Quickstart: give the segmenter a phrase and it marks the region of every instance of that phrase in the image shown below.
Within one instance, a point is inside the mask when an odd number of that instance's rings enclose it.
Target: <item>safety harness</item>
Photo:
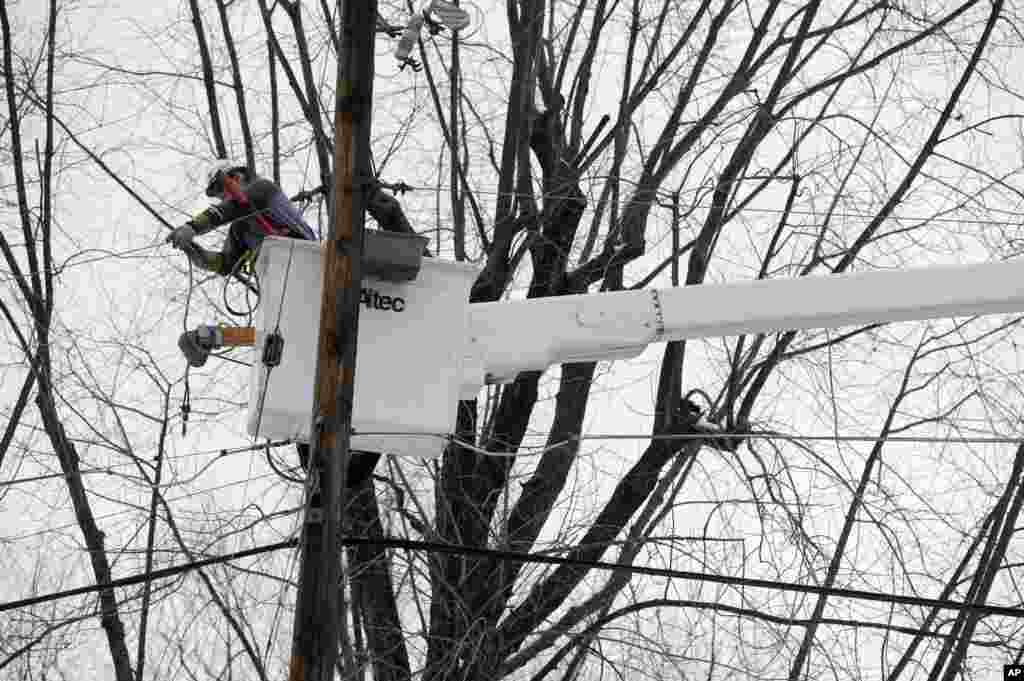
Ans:
[[[262,211],[254,213],[253,218],[263,231],[265,235],[276,236],[286,236],[292,232],[290,226],[275,226],[266,216]],[[248,196],[244,191],[240,190],[231,191],[226,189],[224,194],[230,199],[235,201],[241,206],[247,210],[252,206]]]

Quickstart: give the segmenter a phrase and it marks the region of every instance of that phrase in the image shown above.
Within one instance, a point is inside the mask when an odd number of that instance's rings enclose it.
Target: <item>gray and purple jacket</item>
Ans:
[[[241,179],[241,192],[196,215],[190,222],[197,234],[204,234],[221,225],[232,223],[222,248],[216,270],[226,276],[232,272],[241,258],[250,250],[258,250],[267,234],[307,240],[316,240],[315,233],[281,189],[271,180],[250,173]]]

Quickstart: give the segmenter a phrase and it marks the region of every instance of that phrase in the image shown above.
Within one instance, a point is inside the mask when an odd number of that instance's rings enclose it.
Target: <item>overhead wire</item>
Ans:
[[[889,221],[930,222],[983,226],[1021,226],[1021,219],[998,220],[994,219],[960,218],[897,214],[889,216]],[[102,249],[89,249],[69,257],[57,270],[131,255],[160,247],[162,243],[150,245],[118,252],[107,251],[96,257],[70,262],[70,260],[90,251],[102,251]],[[818,212],[806,210],[757,207],[750,206],[742,208],[743,212],[760,213],[775,215],[785,214],[814,217],[821,216]],[[832,217],[847,219],[871,219],[877,216],[870,213],[844,211],[828,213]],[[477,189],[475,193],[495,196],[522,197],[528,196],[521,192],[500,192],[496,190]],[[533,198],[578,201],[578,196],[540,193]],[[446,191],[436,187],[408,185],[409,189],[414,191],[436,193]],[[661,206],[665,202],[660,200],[632,202],[634,205]],[[711,204],[696,204],[695,208],[710,208]],[[625,199],[617,202],[621,205],[629,204],[631,200]],[[301,198],[307,198],[300,192]]]
[[[920,222],[933,222],[984,226],[988,225],[1021,226],[1022,222],[1019,218],[1002,220],[972,218],[961,218],[915,215],[894,214],[887,217],[891,221]],[[580,202],[579,196],[540,192],[534,195],[522,192],[475,189],[475,193],[498,197],[517,198],[530,198],[542,200],[560,200]],[[742,212],[764,213],[774,215],[787,214],[814,217],[821,217],[822,213],[798,208],[791,209],[744,206]],[[876,219],[876,214],[864,212],[830,211],[827,216],[844,219]],[[667,207],[664,199],[657,199],[646,201],[634,201],[627,198],[618,200],[615,204],[621,207],[626,205]],[[434,186],[408,185],[403,185],[410,191],[433,193],[444,193],[445,189]],[[692,208],[713,208],[711,203],[697,203]]]
[[[722,431],[710,433],[597,433],[575,434],[554,443],[534,446],[524,444],[516,452],[495,452],[486,450],[451,433],[438,432],[378,431],[365,431],[354,429],[352,435],[404,438],[410,437],[436,439],[445,443],[453,443],[480,454],[491,456],[521,456],[540,455],[573,442],[601,440],[652,440],[703,441],[720,439],[775,440],[865,443],[889,442],[917,444],[1002,444],[1017,445],[1024,444],[1024,436],[995,435],[991,436],[971,435],[955,436],[893,435],[850,434],[803,434],[778,431]],[[197,450],[189,453],[167,456],[170,461],[215,454],[221,457],[233,454],[286,446],[295,442],[292,438],[228,448]],[[60,478],[75,474],[54,473],[0,482],[0,488],[35,481]],[[80,474],[108,473],[113,469],[136,466],[134,462],[126,462],[80,470]],[[19,423],[20,427],[35,430],[40,430],[31,424]]]
[[[500,457],[537,456],[575,442],[598,440],[657,440],[699,441],[761,439],[806,441],[876,443],[880,441],[923,444],[1006,444],[1017,445],[1024,444],[1024,436],[964,436],[958,437],[944,436],[856,435],[800,434],[771,431],[678,433],[655,434],[649,433],[602,433],[574,434],[554,443],[536,446],[520,446],[519,450],[503,452],[486,450],[451,433],[432,432],[368,431],[353,431],[353,435],[405,438],[409,437],[430,438],[453,444],[482,455]]]
[[[1024,618],[1024,608],[997,606],[831,587],[824,587],[750,578],[741,578],[702,573],[498,550],[392,538],[379,539],[347,537],[342,541],[347,546],[370,545],[399,549],[484,557],[505,561],[524,562],[605,570],[625,570],[632,573],[708,582],[727,585],[826,595],[903,605],[949,609],[980,614]],[[541,453],[574,441],[631,439],[654,440],[709,440],[719,438],[762,438],[838,442],[879,442],[1018,444],[1024,442],[1024,438],[1003,436],[975,437],[836,435],[800,435],[766,431],[760,432],[661,434],[595,433],[575,436],[540,449]],[[123,587],[169,577],[200,568],[297,546],[297,538],[161,569],[109,582],[0,604],[0,612],[63,598],[95,592],[104,588]],[[373,432],[366,435],[436,437],[490,456],[519,456],[517,452],[489,452],[450,434],[425,433]],[[891,216],[891,220],[914,220],[963,224],[1016,225],[1020,222],[928,217]],[[76,266],[153,249],[157,244],[71,263],[69,258],[62,267]],[[293,244],[289,256],[275,330],[279,331],[292,260]],[[258,433],[273,367],[268,367],[259,405],[256,429]],[[0,482],[0,487],[68,476],[64,474],[53,474]],[[809,211],[753,208],[748,206],[744,211],[778,214],[815,215]],[[112,472],[109,466],[78,471],[77,475]],[[840,217],[871,218],[870,214],[848,213],[831,213]],[[577,200],[575,196],[543,195],[543,198]],[[521,193],[478,190],[478,193],[516,195]],[[189,260],[189,299],[192,287],[192,264]],[[244,451],[269,447],[268,443],[240,449]],[[174,499],[185,498],[209,492],[205,490]],[[189,301],[187,297],[185,315],[186,331]],[[441,191],[435,188],[413,187],[419,190]],[[188,370],[186,370],[186,399],[188,395]],[[237,481],[220,487],[243,483]],[[122,511],[101,518],[128,512]],[[243,364],[230,358],[220,358]]]
[[[1009,218],[1005,220],[970,218],[958,218],[933,216],[896,214],[888,217],[889,221],[922,222],[984,226],[1021,226],[1021,220]],[[89,249],[69,257],[57,270],[128,256],[157,248],[162,244],[154,244],[118,252],[107,251],[102,255],[82,260],[70,261],[84,253],[103,249]],[[820,217],[820,212],[798,209],[787,210],[779,208],[770,208],[747,206],[742,209],[743,212],[776,215],[786,214],[796,216]],[[849,211],[833,212],[828,213],[829,217],[845,219],[874,219],[876,214]],[[500,192],[496,190],[476,189],[476,193],[494,196],[519,197],[529,196],[521,192]],[[580,201],[578,196],[539,193],[532,198],[544,199]],[[446,190],[435,187],[407,185],[411,191],[438,193]],[[660,206],[664,204],[663,200],[632,202],[633,205]],[[631,203],[629,199],[618,200],[619,206]],[[697,204],[694,208],[710,208],[711,204]],[[305,199],[304,193],[299,194]]]
[[[277,478],[277,474],[272,472],[253,477],[247,476],[246,479],[238,480],[199,490],[164,499],[167,503],[171,503],[222,490],[239,485],[245,485],[255,480],[260,480],[268,478]],[[0,544],[7,542],[14,542],[54,533],[59,531],[76,528],[80,525],[76,522],[70,522],[23,534],[4,537],[0,537]],[[95,520],[104,520],[126,515],[138,509],[123,509],[93,516]]]
[[[988,616],[1001,616],[1024,619],[1024,607],[996,605],[838,587],[830,587],[747,577],[739,577],[709,573],[543,554],[532,552],[522,552],[391,537],[342,537],[341,543],[346,546],[367,546],[461,556],[470,556],[506,562],[527,563],[610,571],[716,584],[747,589],[754,588],[781,592],[800,593],[933,609],[950,610]],[[0,613],[12,610],[107,589],[124,587],[173,576],[204,567],[298,546],[298,536],[283,541],[177,565],[96,584],[0,603]]]
[[[890,221],[929,222],[983,226],[1020,226],[1022,220],[1010,218],[1003,220],[894,214],[888,217]],[[158,248],[161,244],[150,245],[118,252],[104,251],[100,249],[88,249],[71,256],[55,269],[59,271],[71,267],[75,267],[114,258],[119,258]],[[527,194],[522,192],[489,190],[476,188],[475,193],[499,197],[526,198],[580,201],[579,196],[555,194],[551,193]],[[743,208],[743,212],[772,214],[777,215],[783,214],[816,217],[821,215],[817,212],[795,208],[788,210],[777,208],[769,208],[748,206]],[[852,219],[870,219],[878,217],[873,213],[845,211],[838,212],[832,211],[827,214],[833,218]],[[619,199],[619,206],[628,204],[650,206],[664,206],[664,200],[634,201],[627,199]],[[406,185],[408,189],[420,192],[441,193],[444,189],[432,186]],[[70,261],[89,251],[99,251],[105,254],[84,260]],[[307,192],[301,192],[290,199],[293,201],[310,198]],[[693,208],[710,208],[712,205],[699,203]],[[309,167],[308,156],[304,176],[308,177]],[[250,217],[260,211],[242,218]]]
[[[599,433],[577,436],[577,440],[613,440],[618,439],[687,440],[742,439],[780,439],[800,441],[851,442],[874,443],[881,441],[926,444],[952,444],[956,443],[973,444],[1024,444],[1024,437],[1002,436],[975,436],[953,437],[948,436],[850,435],[811,434],[805,435],[764,431],[728,433],[724,432],[688,434],[629,434]]]
[[[90,248],[71,255],[60,265],[53,268],[58,272],[71,267],[77,267],[83,265],[106,260],[120,258],[159,248],[165,244],[160,242],[123,251],[111,251],[104,249]],[[306,201],[311,200],[316,194],[321,193],[321,188],[310,190],[304,190],[289,198],[290,202]],[[270,209],[261,209],[242,216],[237,219],[246,219],[265,212]],[[91,252],[97,252],[103,254],[94,257],[78,260],[80,256]]]
[[[430,438],[446,443],[452,443],[481,455],[500,457],[518,457],[539,456],[574,442],[601,440],[652,440],[703,441],[719,439],[741,440],[746,439],[865,443],[890,442],[916,444],[1002,444],[1017,445],[1024,444],[1024,437],[1006,436],[934,436],[801,434],[769,431],[659,434],[643,433],[592,433],[575,435],[550,444],[532,446],[522,444],[518,451],[501,452],[489,451],[450,433],[431,432],[371,431],[354,430],[352,434],[365,436]],[[117,475],[116,469],[136,466],[135,462],[124,462],[82,469],[75,473],[51,473],[0,481],[0,489],[29,483],[84,475],[103,474]],[[165,460],[172,461],[216,454],[218,459],[229,455],[286,446],[295,443],[291,438],[236,447],[206,450],[167,456]],[[29,424],[18,424],[23,428],[37,429]],[[180,486],[180,482],[166,485]]]
[[[66,479],[97,474],[106,474],[129,478],[138,481],[136,477],[118,474],[115,469],[137,467],[137,462],[122,462],[107,465],[86,468],[70,473],[51,473],[4,480],[0,480],[0,489],[9,487],[55,479]],[[258,450],[262,451],[268,447],[274,448],[288,445],[294,442],[289,439],[232,448],[223,448],[219,450],[208,450],[193,452],[185,454],[164,456],[164,461],[173,461],[207,455],[216,454],[216,460],[230,455]],[[182,485],[179,482],[160,484],[163,489]],[[152,488],[157,486],[149,483],[147,487]]]
[[[213,454],[225,455],[243,452],[263,448],[264,444],[249,444],[232,447],[225,447],[206,449],[195,449],[185,453],[173,455],[167,458],[177,459],[201,456]],[[24,422],[18,422],[14,426],[39,433],[46,433],[45,429],[37,425]],[[84,445],[97,445],[95,441],[78,438],[68,438],[73,442]],[[293,440],[285,438],[270,443],[270,446],[282,446],[292,444]],[[0,416],[11,411],[0,409]],[[116,466],[135,464],[112,464]],[[45,452],[51,454],[53,452]]]
[[[0,603],[0,612],[21,608],[70,597],[92,593],[102,590],[124,587],[151,582],[208,566],[215,565],[297,546],[297,538],[292,538],[279,542],[237,551],[227,554],[188,562],[184,564],[158,569],[124,578],[108,581],[102,584],[92,585]]]
[[[828,587],[746,577],[736,577],[709,573],[586,559],[458,545],[427,541],[390,538],[343,537],[342,543],[348,546],[378,546],[394,549],[418,550],[451,555],[490,558],[502,561],[553,565],[561,567],[582,567],[606,571],[624,571],[636,574],[749,588],[755,588],[874,601],[882,603],[945,609],[988,615],[999,615],[1024,619],[1024,607],[999,606],[941,599],[876,592],[838,587]]]

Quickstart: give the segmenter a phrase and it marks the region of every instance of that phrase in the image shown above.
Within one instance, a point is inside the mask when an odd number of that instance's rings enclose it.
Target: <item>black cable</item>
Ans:
[[[343,537],[342,544],[348,546],[378,546],[401,549],[423,551],[453,555],[486,557],[504,561],[582,567],[607,571],[625,570],[631,573],[713,583],[749,588],[758,588],[841,597],[886,603],[908,605],[971,612],[983,615],[998,615],[1024,619],[1024,608],[971,603],[942,599],[891,594],[836,587],[826,587],[743,577],[736,577],[689,571],[641,566],[603,561],[567,558],[534,553],[517,552],[394,538]]]
[[[191,366],[187,361],[184,376],[184,388],[182,401],[180,409],[182,421],[182,437],[187,436],[187,426],[191,410],[190,391],[190,370]],[[183,331],[185,334],[189,333],[188,324],[188,320],[194,283],[194,275],[192,258],[190,254],[186,253],[186,258],[188,265],[188,276],[189,280],[183,316],[182,320],[183,324]]]
[[[250,251],[244,256],[238,259],[233,266],[228,276],[224,278],[222,289],[222,300],[226,310],[233,316],[238,317],[246,317],[251,327],[252,316],[258,308],[262,297],[258,293],[260,287],[258,280],[255,285],[256,291],[256,302],[253,306],[249,300],[249,295],[253,292],[251,287],[246,287],[245,298],[247,307],[247,311],[239,311],[234,309],[228,300],[227,294],[228,288],[232,278],[238,278],[241,272],[241,268],[252,252]]]
[[[301,484],[305,482],[304,478],[300,478],[290,475],[279,468],[273,457],[270,447],[268,446],[265,450],[266,459],[269,465],[276,474],[283,479],[289,482]]]
[[[86,249],[71,255],[61,264],[53,268],[56,274],[62,273],[65,269],[82,265],[114,258],[121,258],[148,250],[157,248],[162,244],[152,244],[150,245],[124,251],[116,252],[105,249]],[[92,253],[93,251],[104,254],[83,260],[71,262],[76,258],[87,253]]]
[[[251,367],[252,363],[240,360],[235,359],[229,356],[228,351],[220,353],[210,353],[210,357],[233,363],[239,365],[247,367]]]
[[[0,603],[0,612],[26,607],[69,597],[91,593],[110,588],[124,587],[173,576],[186,572],[208,566],[297,546],[297,538],[292,538],[282,542],[256,547],[218,556],[160,569],[110,581],[104,584],[97,584],[8,602]]]
[[[873,592],[844,588],[815,586],[753,578],[737,577],[601,561],[559,557],[535,553],[518,552],[395,538],[342,537],[343,546],[371,546],[463,556],[486,557],[504,561],[582,567],[610,571],[625,570],[631,573],[721,584],[732,586],[825,595],[887,603],[971,612],[982,615],[997,615],[1024,619],[1024,608],[970,603],[958,601]],[[127,586],[176,575],[194,569],[259,554],[298,546],[297,537],[282,542],[162,569],[109,582],[103,585],[93,585],[0,604],[0,612],[97,591],[106,588]]]

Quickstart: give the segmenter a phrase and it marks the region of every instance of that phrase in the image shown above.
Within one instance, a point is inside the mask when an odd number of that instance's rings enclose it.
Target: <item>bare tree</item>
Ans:
[[[969,601],[1020,604],[1013,536],[1020,508],[1021,455],[1008,440],[972,445],[959,439],[1012,432],[1023,408],[1014,370],[1016,319],[975,320],[743,336],[702,343],[674,341],[661,349],[646,396],[630,390],[618,367],[583,362],[521,375],[458,407],[456,436],[436,463],[389,461],[351,499],[345,520],[352,535],[413,537],[460,547],[553,553],[570,560],[552,569],[496,558],[350,546],[342,595],[350,600],[341,676],[401,680],[596,678],[607,670],[629,677],[954,678],[1018,656],[1023,644],[1013,621],[947,612],[637,576],[630,566],[654,563],[668,568]],[[411,227],[432,238],[431,252],[480,265],[472,302],[759,278],[804,277],[1014,252],[1022,170],[1005,148],[1019,149],[1019,83],[1011,65],[1022,46],[1016,12],[999,1],[822,3],[641,0],[568,3],[510,0],[470,8],[475,23],[461,34],[425,32],[417,56],[422,72],[380,65],[374,143],[382,182],[404,179],[416,188],[402,200]],[[2,473],[32,459],[17,436],[34,393],[39,419],[66,476],[96,582],[110,581],[110,559],[86,493],[111,495],[101,484],[86,490],[75,442],[82,440],[133,467],[133,501],[116,501],[137,526],[118,530],[121,562],[145,570],[279,534],[298,502],[296,472],[270,448],[244,472],[246,500],[196,508],[217,456],[190,470],[173,455],[174,400],[185,384],[148,335],[120,343],[115,362],[68,324],[53,338],[61,291],[51,249],[75,243],[55,236],[54,178],[86,168],[156,214],[186,213],[189,189],[158,192],[130,165],[105,151],[121,147],[117,134],[94,135],[67,114],[86,105],[54,85],[58,2],[50,5],[47,49],[35,56],[3,19],[7,125],[23,252],[5,227],[0,242],[12,288],[1,308],[21,354],[0,455]],[[63,55],[69,66],[147,94],[147,113],[165,124],[152,140],[186,167],[205,157],[237,157],[304,191],[330,184],[332,82],[324,74],[338,52],[330,2],[183,3],[177,16],[147,33],[165,62],[145,69],[78,48]],[[293,572],[285,556],[145,586],[127,635],[114,591],[101,591],[99,609],[117,678],[279,677],[284,666]],[[232,364],[191,375],[192,429],[217,429],[240,405]],[[634,454],[590,442],[588,420],[614,391],[643,416]],[[175,304],[152,327],[174,335],[182,309],[224,314],[221,289],[194,280],[184,296],[185,269],[158,265]],[[25,119],[46,127],[37,155],[26,148]],[[65,624],[55,615],[24,636],[42,642]],[[408,9],[382,3],[381,27],[402,24]],[[136,380],[148,403],[118,396]],[[729,437],[711,436],[701,422],[717,424]],[[0,648],[17,665],[32,655]],[[152,658],[154,639],[174,653]],[[607,572],[592,568],[602,558],[620,566]],[[55,364],[55,342],[70,353]]]
[[[16,427],[34,384],[35,404],[46,435],[60,465],[95,580],[101,587],[111,581],[111,568],[103,534],[95,518],[80,471],[80,458],[75,444],[66,432],[59,409],[59,399],[53,376],[55,366],[52,355],[51,335],[55,300],[52,236],[54,225],[53,184],[55,180],[55,139],[52,113],[55,93],[54,81],[58,3],[54,0],[47,7],[46,47],[35,62],[25,60],[28,51],[16,55],[14,35],[6,3],[0,6],[7,113],[6,130],[9,143],[9,161],[13,170],[17,212],[24,256],[19,258],[5,232],[0,234],[0,248],[17,297],[11,305],[0,300],[0,310],[17,340],[29,369],[9,425]],[[99,590],[99,617],[118,681],[133,681],[133,671],[117,596],[110,587]],[[33,110],[29,96],[38,89],[44,110],[34,118],[43,123],[44,135],[41,146],[36,139],[34,154],[25,149],[28,139],[26,109]]]

